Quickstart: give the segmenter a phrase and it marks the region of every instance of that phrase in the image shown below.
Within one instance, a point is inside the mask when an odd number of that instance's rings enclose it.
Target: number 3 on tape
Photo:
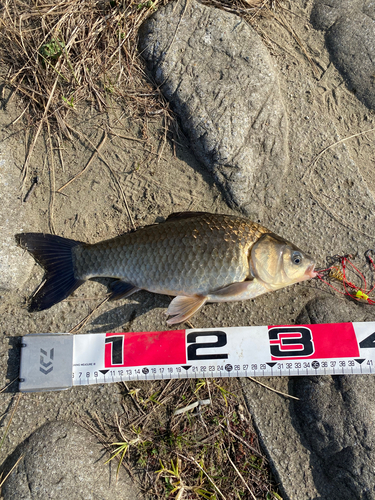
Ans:
[[[341,324],[324,324],[292,326],[268,327],[270,350],[272,360],[282,359],[311,358],[334,358],[359,357],[359,349],[355,331],[352,323],[343,323]]]
[[[273,358],[298,357],[305,357],[313,355],[315,351],[313,338],[310,328],[299,326],[301,327],[275,327],[269,329],[270,351]]]

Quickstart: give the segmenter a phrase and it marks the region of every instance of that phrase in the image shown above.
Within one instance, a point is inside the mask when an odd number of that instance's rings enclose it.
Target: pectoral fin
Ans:
[[[256,297],[269,291],[261,281],[254,278],[253,280],[233,283],[221,289],[211,293],[208,296],[208,302],[221,302],[238,301],[250,299]]]
[[[195,295],[193,296],[178,296],[173,299],[168,308],[166,312],[167,315],[174,316],[166,321],[170,325],[179,323],[185,321],[198,311],[207,301],[207,296]]]

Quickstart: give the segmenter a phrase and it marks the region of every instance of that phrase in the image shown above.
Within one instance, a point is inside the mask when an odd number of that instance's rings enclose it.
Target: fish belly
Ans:
[[[200,216],[184,219],[169,220],[160,224],[146,227],[94,245],[84,245],[74,248],[75,274],[78,279],[89,279],[95,277],[107,277],[118,278],[139,288],[158,293],[177,295],[191,295],[196,294],[207,295],[210,291],[217,290],[232,283],[245,280],[249,275],[248,255],[251,247],[267,229],[240,217],[210,214],[205,214]]]

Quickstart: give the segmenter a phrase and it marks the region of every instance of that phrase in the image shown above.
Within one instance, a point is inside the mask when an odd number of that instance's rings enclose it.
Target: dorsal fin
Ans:
[[[196,211],[198,212],[179,212],[173,213],[168,216],[166,220],[167,221],[175,219],[188,219],[194,217],[205,215],[213,215],[207,212],[200,212]]]
[[[143,229],[163,224],[172,220],[180,220],[187,219],[204,215],[213,215],[213,214],[206,212],[178,212],[168,215],[168,216],[164,221],[158,222],[137,228],[137,230],[139,229]]]

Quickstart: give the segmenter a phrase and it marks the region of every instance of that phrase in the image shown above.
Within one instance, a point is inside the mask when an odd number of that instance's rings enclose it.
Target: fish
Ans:
[[[32,298],[29,304],[29,312],[45,310],[65,299],[87,280],[101,277],[112,278],[110,300],[125,298],[140,290],[174,296],[166,312],[169,318],[166,322],[170,325],[184,322],[196,313],[208,302],[229,302],[246,300],[316,277],[314,259],[293,244],[257,223],[239,216],[201,212],[180,212],[171,214],[164,222],[143,227],[108,240],[91,244],[43,233],[24,233],[16,235],[18,245],[32,254],[34,258],[45,270],[45,282]]]

